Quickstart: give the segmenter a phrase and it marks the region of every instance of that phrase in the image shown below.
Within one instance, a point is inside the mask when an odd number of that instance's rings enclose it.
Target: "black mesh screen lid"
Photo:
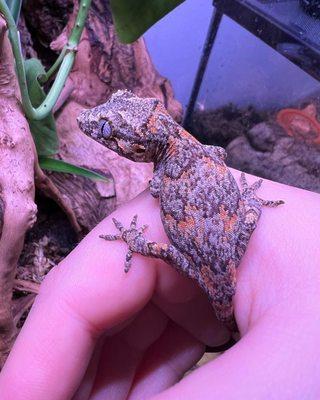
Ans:
[[[320,0],[300,0],[300,3],[303,9],[310,15],[315,18],[320,18]]]
[[[316,49],[320,50],[320,43],[319,39],[320,35],[320,19],[314,17],[317,16],[320,18],[320,0],[245,0],[239,1],[243,4],[247,4],[250,7],[256,10],[259,14],[263,15],[271,21],[280,26],[285,30],[295,36],[299,41],[303,42]]]

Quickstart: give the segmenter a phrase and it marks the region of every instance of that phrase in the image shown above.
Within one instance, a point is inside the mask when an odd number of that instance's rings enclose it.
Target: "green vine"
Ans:
[[[19,16],[21,8],[22,0],[0,0],[0,12],[6,20],[9,34],[9,39],[11,44],[15,62],[16,72],[20,89],[23,109],[29,124],[30,129],[35,143],[40,167],[48,170],[78,175],[86,177],[90,179],[97,179],[107,181],[106,177],[93,171],[67,163],[62,160],[54,159],[53,156],[58,153],[59,144],[55,121],[52,110],[62,90],[73,65],[78,45],[85,23],[92,0],[80,0],[79,10],[67,44],[62,50],[56,61],[48,71],[45,70],[40,60],[33,58],[25,60],[21,54],[19,34],[16,26]],[[52,78],[56,73],[57,75],[48,94],[46,94],[42,87],[48,80]]]
[[[16,23],[18,22],[21,8],[22,4],[22,0],[6,0],[6,2],[10,11],[12,16]]]
[[[86,18],[91,4],[91,0],[80,0],[79,9],[76,20],[68,41],[57,60],[45,75],[41,77],[41,83],[45,82],[58,70],[55,80],[50,90],[41,104],[36,108],[33,107],[29,96],[28,90],[23,56],[21,55],[19,34],[16,25],[15,20],[5,0],[0,0],[0,11],[7,23],[9,34],[9,39],[11,43],[13,54],[15,59],[17,76],[21,93],[22,103],[25,114],[29,120],[41,120],[48,116],[51,112],[62,90],[73,65],[77,48],[85,23]],[[12,2],[15,10],[19,2]]]

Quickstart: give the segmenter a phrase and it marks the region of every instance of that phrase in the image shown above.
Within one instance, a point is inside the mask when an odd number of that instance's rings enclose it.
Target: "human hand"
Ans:
[[[282,208],[264,210],[238,270],[238,285],[235,300],[235,313],[242,338],[235,346],[213,361],[195,371],[175,385],[183,375],[202,355],[206,344],[215,346],[228,341],[229,333],[216,319],[206,297],[192,281],[183,277],[161,261],[134,254],[133,265],[128,275],[123,272],[124,258],[128,247],[122,242],[106,242],[98,238],[99,234],[112,233],[115,229],[109,217],[99,224],[60,265],[52,270],[42,286],[41,291],[0,376],[0,388],[1,400],[23,400],[52,399],[57,400],[144,399],[155,398],[159,400],[212,398],[231,399],[317,399],[320,391],[318,380],[320,366],[318,344],[320,329],[319,311],[320,301],[319,254],[317,243],[320,231],[319,195],[266,181],[258,194],[264,198],[285,199],[286,203]],[[139,224],[149,224],[146,238],[160,242],[168,242],[161,223],[157,201],[146,192],[113,214],[127,226],[135,213],[139,214]]]

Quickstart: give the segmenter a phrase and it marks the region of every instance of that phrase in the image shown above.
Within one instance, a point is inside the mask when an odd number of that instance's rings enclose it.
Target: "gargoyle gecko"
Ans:
[[[129,271],[132,256],[134,252],[164,260],[178,270],[196,281],[209,297],[218,319],[223,322],[234,332],[237,328],[233,311],[233,298],[236,286],[236,269],[247,247],[248,242],[260,216],[262,206],[279,206],[283,201],[266,201],[257,197],[256,192],[263,180],[259,180],[249,187],[243,173],[241,176],[241,191],[225,162],[226,154],[224,149],[220,147],[204,145],[199,142],[173,120],[160,101],[154,98],[140,98],[127,90],[119,90],[106,103],[91,109],[83,111],[78,118],[78,123],[84,133],[115,152],[134,161],[154,163],[154,174],[150,184],[151,195],[160,200],[160,210],[162,222],[171,244],[162,244],[148,241],[144,236],[145,227],[137,228],[137,216],[135,216],[129,228],[124,228],[119,221],[113,220],[120,234],[101,236],[107,240],[124,240],[129,248],[125,263],[125,271]]]

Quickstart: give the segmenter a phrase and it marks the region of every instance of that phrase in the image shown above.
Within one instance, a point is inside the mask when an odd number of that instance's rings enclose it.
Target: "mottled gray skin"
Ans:
[[[92,109],[83,111],[78,118],[79,126],[87,135],[121,155],[135,161],[154,162],[154,174],[150,184],[150,192],[154,197],[159,198],[161,217],[165,231],[170,241],[170,245],[147,241],[143,234],[145,227],[138,229],[136,225],[137,217],[135,216],[129,228],[125,229],[119,221],[113,220],[120,233],[116,235],[104,235],[103,238],[109,240],[124,240],[129,247],[124,270],[129,271],[133,252],[162,259],[190,278],[195,279],[208,296],[215,310],[218,319],[227,324],[232,330],[236,330],[232,303],[236,285],[236,269],[246,249],[250,237],[260,216],[262,205],[278,206],[282,201],[263,201],[254,194],[261,184],[261,179],[249,188],[243,174],[241,178],[242,190],[240,191],[235,180],[224,162],[226,156],[224,148],[202,145],[172,119],[160,102],[153,98],[140,98],[127,91],[119,91],[112,95],[108,102]]]

